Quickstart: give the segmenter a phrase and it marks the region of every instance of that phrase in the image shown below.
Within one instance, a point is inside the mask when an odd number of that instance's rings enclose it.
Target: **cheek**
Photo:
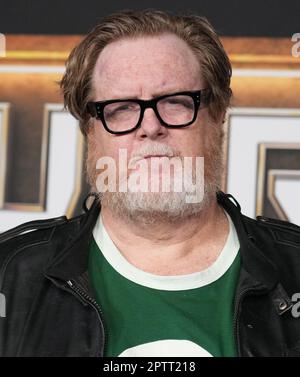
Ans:
[[[182,156],[203,156],[205,141],[205,136],[201,130],[200,127],[194,128],[196,129],[191,129],[184,135],[178,135],[176,142],[176,145],[178,150]]]
[[[126,154],[128,159],[130,158],[133,148],[131,138],[125,135],[121,136],[115,136],[108,133],[104,130],[95,130],[95,127],[88,136],[88,156],[95,161],[101,157],[109,157],[113,158],[117,166],[119,161],[119,149],[126,150],[125,154]],[[124,156],[124,151],[122,151],[122,155]]]
[[[194,127],[193,132],[192,138],[190,138],[190,143],[192,151],[197,151],[198,155],[204,156],[206,152],[207,147],[211,144],[212,140],[213,132],[212,128],[215,124],[212,124],[210,119],[206,111],[206,109],[203,109],[201,114],[198,115],[198,120]]]
[[[99,124],[94,126],[88,136],[88,152],[89,154],[99,158],[99,157],[106,156],[114,157],[114,144],[105,130]]]

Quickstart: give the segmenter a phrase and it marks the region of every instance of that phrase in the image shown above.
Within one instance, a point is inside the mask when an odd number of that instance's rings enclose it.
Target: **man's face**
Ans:
[[[107,45],[99,56],[93,74],[93,101],[100,101],[114,99],[126,99],[130,98],[149,99],[157,96],[184,91],[193,91],[207,87],[202,79],[201,71],[198,60],[193,52],[185,42],[174,35],[168,34],[152,37],[142,37],[120,40]],[[95,185],[96,173],[96,161],[101,157],[105,156],[112,157],[118,167],[119,149],[126,149],[128,158],[134,157],[138,153],[167,155],[170,152],[181,158],[187,156],[191,157],[204,156],[207,169],[211,163],[212,154],[216,154],[212,139],[215,126],[209,116],[207,108],[199,110],[196,121],[191,125],[185,128],[171,129],[162,126],[152,109],[146,109],[141,126],[136,130],[126,135],[114,135],[107,132],[102,125],[100,120],[94,119],[88,135],[88,169],[91,181]],[[113,203],[115,199],[124,202],[124,193],[122,199],[116,194],[110,193],[107,201],[103,201],[103,204]],[[163,196],[156,193],[156,199],[152,194],[152,199],[157,202],[157,195]],[[145,203],[145,195],[139,198]],[[210,179],[207,171],[205,179]],[[170,198],[166,196],[166,200],[170,202]],[[209,169],[216,169],[213,165]],[[130,199],[131,203],[133,199],[131,195]],[[148,206],[152,207],[149,201]]]

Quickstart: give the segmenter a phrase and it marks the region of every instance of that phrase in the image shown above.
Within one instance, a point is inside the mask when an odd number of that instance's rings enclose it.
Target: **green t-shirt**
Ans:
[[[104,356],[159,356],[164,357],[195,356],[236,356],[236,349],[233,332],[233,308],[235,291],[240,267],[239,244],[233,224],[230,219],[230,232],[226,243],[218,259],[206,270],[187,275],[171,276],[160,276],[147,273],[130,264],[122,255],[113,243],[104,227],[100,216],[94,230],[94,239],[91,246],[89,258],[89,272],[96,300],[102,309],[106,334]]]

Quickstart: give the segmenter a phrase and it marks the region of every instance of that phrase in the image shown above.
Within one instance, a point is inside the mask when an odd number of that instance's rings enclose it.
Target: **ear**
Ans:
[[[212,118],[210,115],[211,122],[213,123],[217,126],[222,126],[227,120],[227,112],[225,111],[221,113],[217,118]]]
[[[219,119],[218,123],[224,124],[226,121],[227,120],[226,115],[226,111],[225,111],[221,113]]]

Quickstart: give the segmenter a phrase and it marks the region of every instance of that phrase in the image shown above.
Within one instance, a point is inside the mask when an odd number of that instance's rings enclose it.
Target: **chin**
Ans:
[[[193,216],[199,215],[209,203],[209,195],[204,195],[203,200],[198,203],[187,203],[186,198],[187,193],[183,192],[167,192],[148,193],[142,192],[121,192],[113,193],[107,192],[102,194],[102,198],[101,199],[102,205],[110,209],[115,215],[123,217],[135,222],[140,221],[148,223],[152,223],[156,221],[174,221]]]

